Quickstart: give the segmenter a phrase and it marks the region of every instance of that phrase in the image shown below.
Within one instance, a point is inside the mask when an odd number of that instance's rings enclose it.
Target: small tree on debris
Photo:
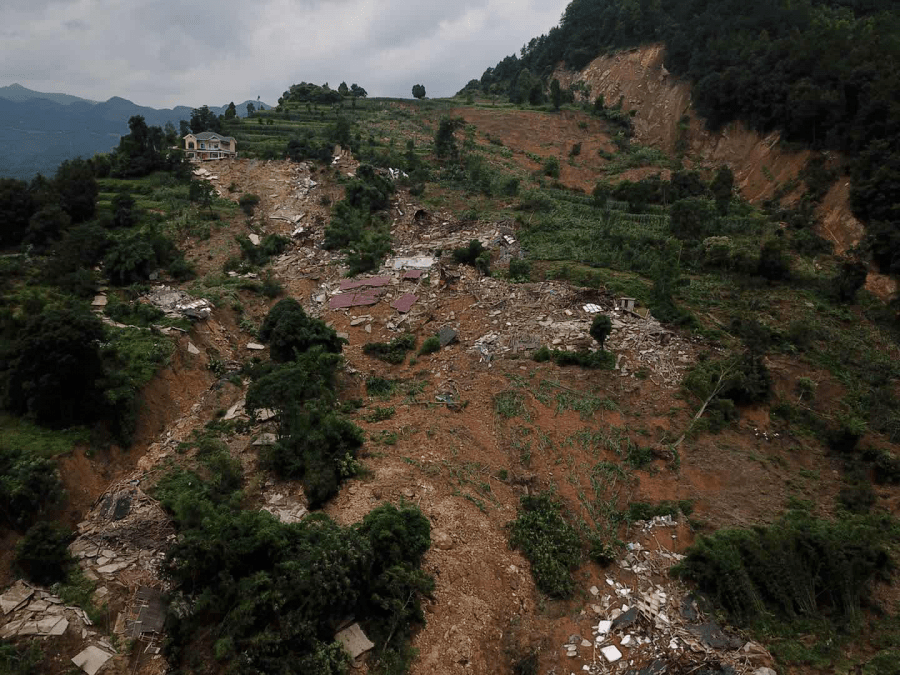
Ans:
[[[599,313],[594,319],[590,328],[589,333],[599,344],[602,349],[607,338],[611,332],[612,328],[612,324],[610,318],[607,316]]]

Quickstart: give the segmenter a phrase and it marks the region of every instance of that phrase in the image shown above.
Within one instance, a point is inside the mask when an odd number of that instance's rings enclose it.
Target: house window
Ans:
[[[200,144],[200,148],[202,149],[206,149],[206,144],[202,142]]]

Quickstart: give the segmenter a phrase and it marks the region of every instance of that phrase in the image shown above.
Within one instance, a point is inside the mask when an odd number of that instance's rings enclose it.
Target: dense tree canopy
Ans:
[[[44,425],[59,428],[96,420],[103,412],[101,382],[104,372],[99,343],[104,339],[103,325],[96,316],[79,310],[58,308],[47,310],[29,319],[20,333],[15,351],[5,363],[0,364],[7,373],[6,408],[22,415],[28,414]]]

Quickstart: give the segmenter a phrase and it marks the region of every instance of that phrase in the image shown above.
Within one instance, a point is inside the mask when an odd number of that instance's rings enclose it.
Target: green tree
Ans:
[[[868,270],[865,264],[861,262],[852,260],[844,260],[841,264],[839,272],[834,281],[834,288],[836,296],[841,302],[852,303],[855,299],[858,292],[865,284],[868,274]]]
[[[562,102],[563,96],[560,84],[558,79],[554,78],[551,84],[551,99],[555,110],[559,110]]]
[[[443,117],[440,122],[438,130],[435,136],[435,152],[438,158],[445,158],[453,160],[458,159],[459,154],[454,135],[456,131],[463,127],[465,123],[463,119],[459,117],[453,118],[447,117]]]
[[[697,197],[691,197],[675,201],[670,210],[670,228],[675,237],[683,240],[702,239],[715,234],[713,227],[718,214],[712,201]]]
[[[58,503],[64,495],[63,488],[54,460],[43,458],[26,451],[3,444],[0,447],[0,523],[17,530],[22,531],[43,515],[47,509]]]
[[[15,347],[8,361],[2,364],[7,371],[7,393],[5,407],[16,413],[33,417],[39,424],[56,428],[88,423],[101,417],[103,409],[101,387],[104,371],[99,347],[105,336],[103,326],[99,319],[91,313],[71,308],[50,308],[27,320],[18,337]]]
[[[35,210],[35,205],[27,185],[23,180],[5,179],[0,179],[0,246],[4,247],[18,245],[25,236],[28,228],[29,221]]]
[[[206,208],[211,211],[213,202],[215,197],[215,190],[209,182],[201,179],[202,180],[192,180],[189,187],[189,197],[190,201],[197,204],[201,208]]]
[[[365,89],[361,87],[354,83],[352,84],[350,89],[351,95],[355,98],[366,98],[368,94]]]
[[[612,323],[609,317],[603,314],[598,314],[593,320],[589,331],[592,338],[596,340],[602,349],[605,343],[605,341],[611,332],[612,328]]]
[[[75,561],[68,549],[69,542],[74,538],[72,533],[59,524],[47,522],[40,522],[31,527],[16,547],[15,566],[32,582],[46,586],[64,580]]]
[[[714,178],[710,184],[710,189],[716,204],[719,213],[724,216],[728,213],[729,206],[733,196],[734,184],[734,172],[727,166],[723,166],[718,169]]]
[[[422,100],[426,95],[426,91],[424,86],[420,84],[415,84],[412,89],[412,95],[417,99]]]
[[[192,133],[196,134],[208,131],[219,133],[222,131],[220,118],[205,105],[200,108],[192,110],[191,117],[189,122]]]
[[[256,108],[254,104],[252,102],[248,102],[246,108],[248,117],[252,117],[255,112],[256,112]]]
[[[236,118],[237,114],[236,107],[233,101],[229,103],[224,114],[224,120],[232,120]]]
[[[133,197],[128,193],[122,193],[115,196],[112,201],[113,211],[113,226],[117,228],[128,228],[136,224],[135,201]]]
[[[295,359],[297,355],[304,353],[314,347],[322,347],[325,351],[337,354],[341,353],[343,342],[332,328],[327,327],[322,321],[308,316],[299,302],[292,298],[286,298],[279,301],[270,311],[263,322],[259,332],[260,339],[269,344],[271,357],[275,362],[285,362]]]
[[[53,241],[59,238],[71,225],[71,217],[59,206],[54,205],[44,207],[38,211],[30,218],[28,228],[23,243],[34,246],[42,250]]]
[[[96,202],[99,192],[99,188],[90,162],[80,159],[64,161],[57,170],[54,180],[54,184],[60,200],[60,205],[69,215],[74,223],[83,222],[93,217],[96,209]]]
[[[338,91],[341,96],[348,96],[350,92],[350,90],[347,85],[346,82],[341,82],[341,83],[338,88]]]

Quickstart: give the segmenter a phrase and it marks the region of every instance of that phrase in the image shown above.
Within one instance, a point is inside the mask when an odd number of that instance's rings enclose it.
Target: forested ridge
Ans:
[[[900,273],[900,36],[900,7],[888,0],[764,0],[752,3],[729,0],[572,0],[558,26],[524,46],[520,54],[507,57],[465,88],[470,90],[478,86],[486,93],[507,93],[514,102],[527,99],[536,81],[548,89],[558,63],[577,71],[606,51],[658,40],[666,44],[666,68],[692,82],[694,106],[713,130],[740,119],[761,132],[780,130],[785,141],[800,142],[822,150],[839,150],[850,160],[846,169],[853,175],[852,205],[857,216],[867,223],[869,234],[864,245],[883,272]]]

